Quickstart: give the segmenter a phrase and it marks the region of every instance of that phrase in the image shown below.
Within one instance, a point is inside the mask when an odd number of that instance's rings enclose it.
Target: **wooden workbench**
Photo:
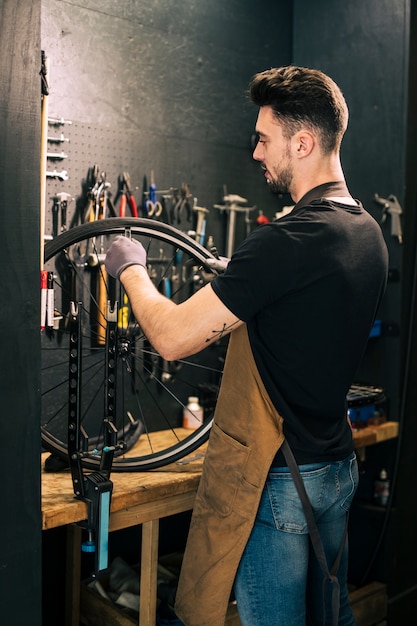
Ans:
[[[388,421],[375,426],[367,426],[353,431],[353,437],[356,448],[362,448],[379,443],[383,441],[398,437],[399,427],[399,422]]]
[[[159,532],[159,519],[192,509],[201,473],[204,450],[204,446],[183,461],[152,472],[113,473],[111,477],[113,484],[109,530],[114,531],[142,524],[141,583],[140,626],[154,626],[156,610],[157,567]],[[65,525],[68,529],[66,601],[66,626],[79,626],[80,571],[81,557],[81,528],[76,524],[87,518],[87,508],[85,503],[74,498],[71,476],[69,472],[49,473],[42,471],[42,525],[43,531]],[[387,422],[378,426],[362,428],[354,433],[355,447],[361,448],[398,436],[398,422]]]
[[[190,462],[170,465],[158,471],[146,472],[113,473],[111,477],[113,484],[109,530],[114,531],[142,524],[141,572],[140,593],[142,600],[140,604],[140,624],[144,626],[155,626],[159,528],[159,519],[192,509],[201,473],[202,461],[201,449],[196,453],[190,454]],[[67,554],[66,607],[66,626],[79,626],[81,554],[81,527],[76,525],[87,518],[87,504],[74,498],[71,473],[47,473],[42,471],[42,528],[46,530],[60,526],[68,526]]]

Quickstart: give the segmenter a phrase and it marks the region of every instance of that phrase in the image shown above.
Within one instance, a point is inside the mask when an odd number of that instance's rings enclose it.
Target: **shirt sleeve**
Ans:
[[[224,305],[243,321],[247,322],[261,310],[281,297],[292,287],[294,262],[291,241],[285,234],[285,229],[275,223],[259,226],[238,248],[234,254],[225,272],[214,279],[211,284],[213,289]]]

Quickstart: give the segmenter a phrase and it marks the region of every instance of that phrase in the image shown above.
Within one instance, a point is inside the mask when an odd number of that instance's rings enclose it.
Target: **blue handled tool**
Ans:
[[[155,182],[154,177],[154,173],[152,169],[151,174],[151,180],[149,190],[149,197],[146,203],[146,210],[149,217],[158,217],[161,215],[163,208],[161,202],[158,201],[157,196],[157,191]]]

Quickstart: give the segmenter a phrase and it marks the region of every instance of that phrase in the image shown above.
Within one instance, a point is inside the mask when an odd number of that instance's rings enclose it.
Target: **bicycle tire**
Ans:
[[[114,235],[124,234],[146,240],[151,248],[154,244],[168,247],[172,251],[177,250],[176,255],[186,255],[188,270],[192,261],[203,276],[216,275],[206,261],[214,256],[191,237],[168,224],[147,218],[108,218],[77,226],[62,233],[45,245],[45,267],[52,264],[54,273],[60,260],[64,259],[64,263],[73,263],[74,248],[77,244],[86,246],[85,251],[91,244],[91,240],[109,238]],[[198,429],[191,431],[182,439],[177,436],[182,427],[176,427],[175,436],[178,440],[164,448],[133,456],[121,454],[113,459],[112,471],[148,471],[178,461],[198,448],[208,439],[213,418],[211,414]],[[56,436],[48,421],[43,418],[41,430],[43,447],[62,460],[68,460],[68,447],[64,436]],[[82,461],[84,467],[96,470],[100,463],[100,454],[93,456],[86,454]],[[47,390],[47,383],[55,368],[48,364],[48,369],[45,374],[45,387],[42,393],[43,397],[56,392],[61,383],[51,390]],[[60,336],[60,331],[50,331],[49,341],[53,341],[54,348],[59,349],[58,340],[65,342]],[[84,258],[77,247],[76,252],[81,260],[75,270],[85,273]],[[221,367],[215,375],[219,387],[221,378]],[[47,348],[42,354],[49,357],[52,353],[51,348]],[[62,370],[65,363],[65,354],[59,366]],[[219,353],[224,355],[225,347],[219,346]],[[61,284],[60,288],[62,301],[64,289]],[[196,363],[187,363],[187,365],[196,367]],[[146,427],[146,437],[150,436]],[[72,266],[69,271],[74,274]],[[160,431],[149,431],[153,434]],[[44,343],[48,345],[48,337]],[[155,353],[151,358],[156,359]],[[141,342],[144,336],[140,336]]]

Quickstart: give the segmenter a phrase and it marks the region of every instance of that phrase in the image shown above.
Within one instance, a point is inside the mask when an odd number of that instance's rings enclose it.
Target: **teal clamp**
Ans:
[[[113,485],[112,481],[101,472],[92,472],[84,477],[84,493],[82,500],[86,502],[88,506],[88,518],[86,523],[89,539],[82,546],[82,552],[95,552],[95,573],[108,568],[108,544],[109,528],[110,506]]]

